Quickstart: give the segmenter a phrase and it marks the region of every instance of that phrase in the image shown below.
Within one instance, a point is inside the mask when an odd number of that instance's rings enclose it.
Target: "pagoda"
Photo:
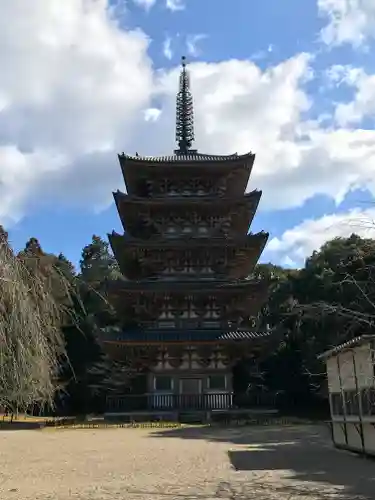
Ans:
[[[245,192],[255,159],[254,153],[223,155],[203,154],[192,148],[194,139],[193,102],[187,68],[183,57],[176,103],[176,139],[178,147],[172,155],[155,157],[120,154],[119,159],[127,193],[115,191],[114,199],[125,233],[109,233],[109,241],[124,278],[109,283],[109,295],[121,319],[121,325],[103,330],[103,345],[112,358],[119,360],[130,356],[139,361],[144,382],[141,390],[142,408],[151,410],[226,409],[233,407],[232,368],[244,356],[257,357],[271,333],[258,330],[259,309],[267,299],[268,283],[252,278],[254,269],[268,239],[268,232],[252,234],[249,230],[261,197],[261,191]],[[129,397],[121,402],[111,403],[111,411],[129,410]]]

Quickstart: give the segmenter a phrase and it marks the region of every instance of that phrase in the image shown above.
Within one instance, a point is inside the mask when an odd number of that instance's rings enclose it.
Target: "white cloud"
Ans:
[[[250,56],[250,59],[253,61],[257,61],[262,60],[268,57],[268,55],[275,51],[275,47],[271,44],[269,44],[266,50],[260,50],[254,53]]]
[[[186,40],[187,52],[190,56],[195,57],[199,56],[201,54],[201,50],[198,46],[199,42],[207,38],[207,34],[195,34],[193,35],[189,35]]]
[[[185,5],[184,0],[166,0],[165,4],[166,8],[174,12],[177,11],[183,10],[185,9]]]
[[[148,11],[155,5],[156,1],[157,0],[133,0],[134,3],[138,6]]]
[[[203,151],[219,153],[245,152],[251,149],[257,153],[255,166],[248,188],[260,187],[264,191],[261,205],[262,209],[275,209],[299,206],[317,193],[325,194],[340,202],[349,190],[366,186],[375,192],[375,132],[358,129],[336,129],[303,119],[303,113],[309,110],[311,103],[302,86],[304,81],[311,76],[309,55],[301,54],[263,72],[251,62],[233,60],[215,64],[197,63],[190,65],[192,88],[195,101],[196,131],[196,146]],[[166,74],[159,84],[170,97],[170,101],[165,103],[165,112],[161,119],[165,127],[173,126],[171,115],[177,79],[177,72]],[[172,127],[168,133],[172,136]]]
[[[163,53],[165,57],[169,60],[171,60],[173,56],[172,45],[172,41],[171,37],[167,36],[166,37],[163,43]]]
[[[131,140],[135,119],[143,108],[148,107],[152,88],[152,76],[151,63],[147,57],[148,39],[141,31],[122,31],[112,16],[106,0],[35,0],[31,2],[24,0],[0,3],[0,100],[2,111],[0,115],[0,216],[14,216],[22,212],[21,207],[40,192],[46,169],[59,174],[60,188],[69,198],[69,185],[75,177],[67,167],[86,154],[116,148],[120,141]],[[109,178],[105,172],[108,166],[102,165],[103,178]],[[86,172],[88,185],[91,181],[89,167]]]
[[[345,43],[349,43],[355,47],[358,47],[366,43],[369,38],[374,37],[375,29],[375,4],[374,0],[317,0],[318,8],[321,15],[328,18],[328,24],[322,29],[321,34],[322,41],[329,45],[340,45]]]
[[[111,200],[111,189],[123,188],[116,153],[164,154],[174,150],[175,101],[179,69],[153,72],[147,53],[148,39],[141,31],[123,31],[112,17],[106,0],[34,0],[32,8],[27,0],[0,2],[0,208],[1,220],[20,217],[35,203],[52,201],[56,203],[77,203],[94,208],[107,206]],[[338,128],[305,119],[312,103],[304,89],[304,82],[311,77],[310,55],[299,54],[264,71],[250,61],[232,60],[215,63],[194,63],[189,65],[195,108],[197,148],[204,152],[221,154],[252,150],[258,154],[249,188],[264,189],[261,207],[265,209],[296,207],[317,193],[325,194],[338,201],[351,189],[365,187],[375,193],[375,131],[350,128]]]
[[[324,84],[329,86],[330,88],[334,87],[338,87],[344,83],[348,83],[350,80],[350,75],[353,75],[353,68],[349,65],[345,65],[337,64],[332,66],[325,70],[325,80]]]
[[[349,124],[360,124],[365,117],[372,117],[375,113],[375,75],[367,75],[364,70],[358,68],[346,67],[341,67],[341,82],[355,88],[355,95],[353,101],[346,103],[340,103],[336,106],[335,115],[335,119],[340,126],[346,126]]]
[[[375,238],[375,208],[371,208],[363,210],[356,208],[345,213],[328,215],[321,217],[323,218],[306,220],[293,228],[284,232],[280,238],[273,238],[267,246],[266,251],[267,256],[271,256],[271,260],[276,259],[290,265],[303,265],[305,259],[312,254],[314,250],[318,250],[326,242],[336,237],[349,237],[353,232],[364,238]]]
[[[158,120],[160,116],[161,112],[161,110],[156,108],[149,108],[144,111],[144,118],[146,122],[149,121],[154,122]]]

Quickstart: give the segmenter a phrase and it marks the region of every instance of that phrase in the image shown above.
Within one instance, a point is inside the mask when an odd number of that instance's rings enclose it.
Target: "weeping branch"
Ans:
[[[16,257],[8,244],[5,234],[3,231],[0,235],[0,399],[0,406],[13,412],[24,411],[33,404],[52,406],[58,377],[59,361],[62,356],[66,356],[64,341],[60,327],[66,310],[61,304],[56,302],[53,296],[50,284],[37,265],[31,270],[26,267],[22,260]],[[67,280],[61,274],[59,279],[63,287],[68,288]]]

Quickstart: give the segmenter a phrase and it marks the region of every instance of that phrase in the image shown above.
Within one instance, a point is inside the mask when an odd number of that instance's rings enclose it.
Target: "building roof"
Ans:
[[[121,163],[122,160],[153,164],[151,163],[183,163],[200,162],[217,164],[217,162],[233,162],[233,160],[242,160],[254,158],[255,154],[251,152],[239,155],[237,153],[228,155],[214,155],[198,153],[193,153],[187,154],[176,154],[160,156],[150,156],[128,155],[124,153],[118,155]]]
[[[165,208],[181,206],[185,208],[186,205],[192,206],[199,205],[199,207],[207,206],[210,208],[216,205],[244,205],[253,202],[256,209],[262,194],[261,190],[256,189],[238,196],[218,196],[214,195],[200,196],[177,196],[155,197],[139,197],[125,193],[119,190],[113,192],[114,199],[118,210],[121,208],[121,204],[125,204],[127,208],[133,205],[142,207],[153,206]]]
[[[121,234],[113,231],[107,235],[113,250],[116,244],[122,252],[132,248],[158,249],[160,251],[167,249],[179,250],[182,246],[185,250],[186,247],[193,248],[206,247],[209,243],[209,248],[216,247],[232,247],[240,250],[260,246],[262,250],[269,237],[269,233],[263,231],[256,233],[250,233],[246,235],[240,235],[236,237],[210,236],[203,237],[182,236],[178,238],[171,238],[169,239],[164,236],[161,237],[157,235],[153,239],[146,240],[134,237],[127,233]]]
[[[159,259],[168,258],[172,255],[182,260],[188,253],[189,258],[200,258],[199,256],[208,252],[213,261],[221,256],[226,256],[226,263],[224,267],[228,273],[228,280],[245,278],[249,275],[259,259],[268,239],[268,233],[262,232],[233,238],[215,237],[207,237],[197,238],[187,237],[175,239],[153,238],[147,241],[122,235],[116,233],[108,234],[108,238],[113,252],[123,275],[128,277],[129,273],[134,278],[134,263],[136,259],[141,267],[151,265],[151,269],[163,271],[163,265]],[[218,271],[218,276],[223,275],[223,271]]]
[[[352,339],[338,345],[318,355],[318,359],[326,359],[330,357],[335,356],[347,350],[357,347],[366,343],[372,340],[375,340],[375,334],[371,335],[371,334],[364,335],[358,336]]]
[[[154,330],[133,331],[127,332],[115,328],[102,331],[101,341],[106,342],[122,342],[131,343],[154,342],[158,343],[181,342],[227,342],[252,341],[270,337],[273,333],[272,330],[259,332],[250,330],[230,330],[226,331],[210,330],[180,330],[176,329]]]
[[[139,184],[146,179],[152,184],[152,180],[161,177],[179,179],[181,175],[184,178],[208,179],[213,177],[222,176],[227,178],[227,185],[230,189],[230,193],[244,194],[255,160],[255,155],[251,154],[241,155],[231,155],[227,156],[217,155],[178,155],[155,157],[149,157],[119,156],[120,165],[127,192],[130,194],[137,194],[139,188]]]
[[[152,294],[156,292],[166,293],[173,292],[184,292],[188,293],[192,292],[199,293],[212,293],[234,291],[232,292],[243,290],[252,293],[267,292],[269,283],[265,280],[245,279],[241,280],[231,281],[221,279],[213,280],[183,280],[173,281],[149,279],[139,280],[129,280],[119,279],[106,282],[110,292],[120,292],[139,291]]]
[[[255,214],[261,199],[262,191],[255,190],[238,197],[203,197],[185,198],[151,199],[138,198],[130,196],[118,191],[114,195],[115,202],[124,230],[132,235],[134,230],[140,220],[140,216],[147,210],[152,210],[152,216],[158,215],[162,215],[166,217],[170,216],[172,208],[177,213],[185,214],[189,211],[194,209],[200,214],[204,214],[227,215],[232,212],[232,228],[235,227],[237,231],[242,232],[246,234]]]

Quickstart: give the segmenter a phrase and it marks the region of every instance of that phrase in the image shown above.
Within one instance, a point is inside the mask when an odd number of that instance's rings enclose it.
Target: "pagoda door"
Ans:
[[[201,399],[202,387],[202,380],[199,378],[180,378],[180,400],[179,405],[181,409],[200,409],[202,403]]]
[[[200,394],[202,391],[202,380],[199,378],[181,378],[180,381],[180,393],[183,394]]]

